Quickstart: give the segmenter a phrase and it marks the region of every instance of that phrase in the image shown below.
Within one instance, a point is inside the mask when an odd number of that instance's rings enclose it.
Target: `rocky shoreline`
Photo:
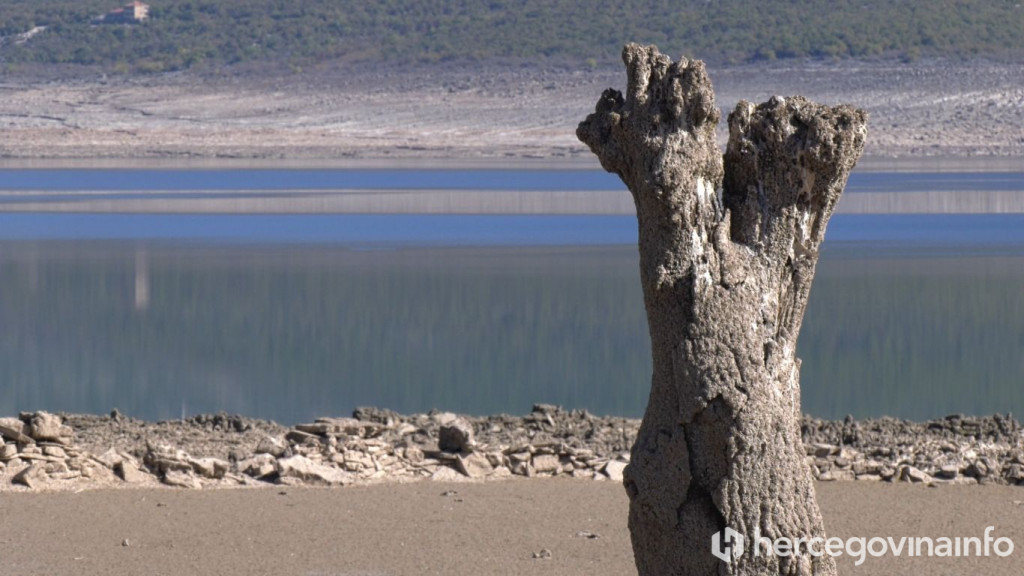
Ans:
[[[0,419],[0,490],[75,490],[96,488],[164,486],[191,488],[282,485],[344,485],[425,480],[448,481],[560,476],[592,481],[621,481],[640,420],[592,415],[584,411],[568,411],[552,405],[536,405],[529,415],[473,417],[441,412],[405,415],[378,408],[358,408],[351,418],[324,418],[290,427],[229,414],[201,415],[178,421],[148,422],[113,413],[106,416],[36,412]],[[969,417],[958,415],[924,423],[889,418],[833,421],[804,417],[801,428],[809,465],[818,481],[853,480],[937,484],[1024,484],[1024,432],[1012,416]]]

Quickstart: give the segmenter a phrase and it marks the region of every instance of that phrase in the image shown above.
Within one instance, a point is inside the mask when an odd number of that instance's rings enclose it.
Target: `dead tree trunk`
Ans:
[[[598,156],[604,169],[619,175],[634,196],[639,228],[640,273],[651,336],[654,368],[649,401],[624,481],[630,500],[629,528],[640,575],[832,575],[837,570],[830,556],[815,557],[805,545],[792,556],[753,554],[751,541],[756,531],[768,539],[824,536],[824,530],[800,436],[799,365],[795,345],[827,223],[865,142],[866,113],[848,106],[824,107],[799,97],[774,99],[757,106],[741,101],[729,118],[729,141],[724,160],[716,143],[715,128],[720,116],[703,62],[672,61],[652,47],[628,45],[622,55],[628,71],[627,94],[608,89],[576,134]],[[746,538],[746,552],[728,564],[711,554],[712,535],[728,526]]]

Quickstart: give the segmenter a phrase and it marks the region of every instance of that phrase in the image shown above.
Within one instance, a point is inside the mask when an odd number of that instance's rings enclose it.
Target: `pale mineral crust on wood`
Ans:
[[[800,438],[799,363],[794,349],[826,225],[865,142],[866,113],[848,106],[829,108],[798,97],[773,99],[758,106],[741,101],[729,118],[730,139],[723,163],[714,135],[719,116],[708,74],[700,61],[673,62],[654,48],[630,44],[622,52],[629,77],[625,96],[614,90],[605,90],[594,113],[578,126],[577,135],[597,155],[605,169],[619,175],[630,190],[637,208],[641,277],[650,330],[654,368],[649,402],[624,480],[631,500],[629,523],[639,574],[835,574],[832,558],[811,556],[805,546],[792,557],[745,554],[728,565],[710,555],[711,536],[728,526],[751,539],[756,531],[767,538],[825,536]]]

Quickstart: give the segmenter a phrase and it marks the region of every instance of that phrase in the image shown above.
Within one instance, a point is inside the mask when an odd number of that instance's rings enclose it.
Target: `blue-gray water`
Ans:
[[[550,402],[594,412],[639,416],[646,400],[651,361],[637,274],[634,219],[620,216],[387,215],[181,215],[5,213],[0,222],[0,415],[28,409],[104,412],[112,408],[150,419],[226,409],[290,423],[371,403],[406,411],[441,409],[479,413],[527,411],[533,402]],[[924,419],[954,412],[1024,411],[1024,215],[837,215],[832,221],[800,341],[805,411],[825,417],[889,415]],[[620,185],[598,172],[533,172],[385,171],[203,172],[0,171],[1,188],[11,190],[109,190],[374,187],[536,189],[593,189]],[[1024,189],[1020,174],[854,174],[850,190]]]

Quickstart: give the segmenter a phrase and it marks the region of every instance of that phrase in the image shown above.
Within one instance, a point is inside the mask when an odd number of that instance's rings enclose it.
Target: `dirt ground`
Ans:
[[[99,490],[77,493],[3,494],[0,520],[0,575],[216,574],[387,575],[491,575],[512,574],[593,575],[634,573],[626,521],[628,503],[623,489],[615,483],[533,479],[449,484],[430,482],[327,489],[302,488],[232,489],[199,491],[167,489]],[[840,574],[858,576],[902,574],[1016,576],[1024,572],[1024,492],[1015,487],[985,486],[929,488],[915,485],[847,482],[818,484],[818,494],[829,535],[843,538],[885,536],[979,537],[992,525],[995,536],[1012,538],[1018,549],[1008,558],[947,558],[869,557],[858,567],[852,557],[839,557]]]

